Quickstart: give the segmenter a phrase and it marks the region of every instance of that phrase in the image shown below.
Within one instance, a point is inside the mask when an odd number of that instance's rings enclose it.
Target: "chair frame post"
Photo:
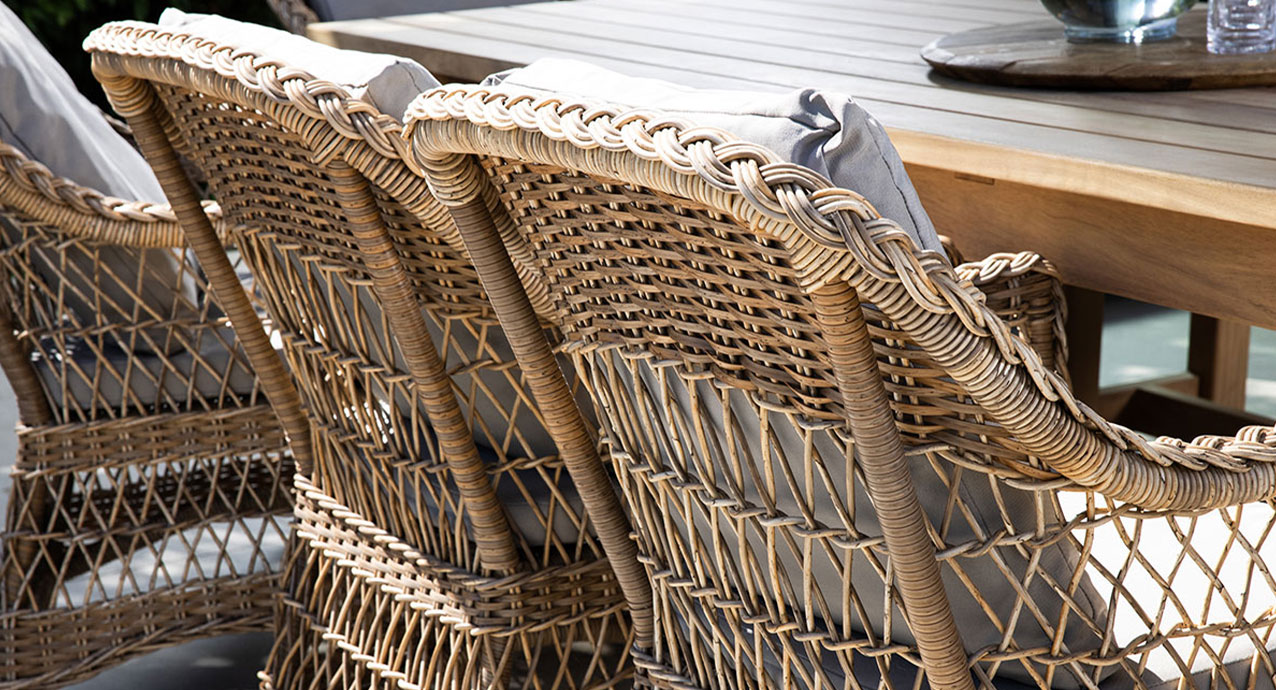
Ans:
[[[339,202],[346,214],[378,299],[390,323],[392,336],[398,344],[420,399],[425,406],[446,463],[462,496],[481,565],[489,574],[508,575],[523,569],[509,523],[475,444],[474,436],[455,398],[450,377],[427,329],[414,288],[379,212],[376,200],[366,179],[343,161],[334,161],[327,168]],[[504,639],[488,638],[489,669],[499,668],[505,647]],[[494,685],[504,686],[507,672]]]
[[[0,304],[0,366],[16,397],[20,424],[27,426],[43,426],[53,423],[53,414],[46,399],[40,382],[31,362],[30,354],[19,339],[14,334],[14,326],[8,298]],[[40,480],[31,485],[33,493],[27,500],[31,512],[42,520],[46,519],[51,502],[47,485]],[[22,540],[14,551],[14,557],[25,574],[36,557],[37,545],[33,540]],[[12,601],[24,585],[24,576],[11,572],[3,584],[5,601]],[[34,582],[29,584],[33,595],[39,601],[48,600],[48,587]],[[54,578],[47,578],[47,584],[51,586]],[[8,295],[8,289],[1,289],[0,293]],[[9,506],[12,511],[17,506]]]
[[[547,427],[578,490],[628,604],[634,628],[636,653],[647,654],[654,647],[654,614],[652,594],[644,567],[639,562],[636,544],[630,537],[632,528],[544,332],[544,328],[529,299],[486,205],[478,194],[463,201],[440,194],[454,220],[490,300],[544,417]],[[474,159],[459,155],[449,159],[442,169],[455,166],[474,175],[479,173]]]
[[[328,170],[340,204],[346,212],[379,301],[390,322],[392,335],[399,346],[420,398],[425,405],[444,458],[464,498],[483,567],[493,574],[508,575],[520,569],[520,558],[511,535],[511,529],[474,441],[473,435],[456,401],[449,376],[428,331],[413,287],[385,225],[367,181],[349,165],[338,161],[329,165]]]
[[[225,312],[288,438],[298,472],[308,478],[314,469],[309,424],[301,409],[300,398],[283,363],[271,344],[258,314],[251,304],[218,236],[202,207],[199,194],[185,173],[177,154],[166,136],[162,122],[165,117],[152,86],[140,80],[113,72],[95,52],[92,59],[93,71],[116,110],[126,118],[145,157],[155,173],[181,226],[185,238],[198,259],[218,301]]]
[[[930,686],[936,689],[974,690],[968,662],[940,575],[933,541],[905,459],[903,444],[884,387],[871,340],[856,291],[850,284],[836,281],[810,292],[826,340],[854,442],[855,453],[882,529],[896,583],[908,608],[904,613],[916,640]]]

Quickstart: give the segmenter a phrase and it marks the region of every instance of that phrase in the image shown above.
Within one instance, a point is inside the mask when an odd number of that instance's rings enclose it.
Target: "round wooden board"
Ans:
[[[1053,19],[978,29],[945,36],[922,49],[922,57],[939,73],[967,81],[989,84],[1076,89],[1174,90],[1276,85],[1276,52],[1257,55],[1222,56],[1209,54],[1206,49],[1206,11],[1200,7],[1179,17],[1177,36],[1170,39],[1141,45],[1099,43],[1073,44],[1065,40],[1061,23]]]

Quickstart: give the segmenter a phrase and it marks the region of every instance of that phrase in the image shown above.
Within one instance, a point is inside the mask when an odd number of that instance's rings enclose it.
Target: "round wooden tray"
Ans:
[[[1276,85],[1276,53],[1253,55],[1223,56],[1209,54],[1206,49],[1206,10],[1200,7],[1179,17],[1177,36],[1167,40],[1139,45],[1098,43],[1072,44],[1064,38],[1062,23],[1052,19],[978,29],[946,36],[923,48],[922,57],[939,73],[964,80],[988,84],[1078,89],[1173,90]]]

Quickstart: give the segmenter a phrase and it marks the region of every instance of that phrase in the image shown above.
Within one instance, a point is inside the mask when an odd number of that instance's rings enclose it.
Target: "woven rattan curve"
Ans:
[[[57,687],[83,680],[138,655],[202,637],[269,629],[272,597],[280,581],[278,569],[240,563],[241,572],[231,574],[217,560],[249,547],[257,557],[282,544],[284,517],[292,511],[286,478],[293,471],[281,430],[259,394],[223,380],[218,394],[193,385],[197,375],[250,374],[231,340],[216,343],[231,350],[223,367],[196,344],[211,344],[226,323],[207,295],[169,206],[114,198],[56,175],[15,148],[0,143],[0,222],[5,229],[3,298],[0,310],[0,362],[17,398],[21,421],[6,532],[3,536],[2,688]],[[129,341],[128,333],[159,330],[183,343],[189,369],[167,352],[128,351],[122,367],[99,348],[77,360],[66,347],[74,341]],[[151,299],[191,299],[167,321],[150,306],[120,310],[117,279],[132,267],[138,282],[148,281]],[[137,389],[147,385],[147,361],[154,362],[170,376],[187,380],[186,396],[158,391],[153,399]],[[105,306],[89,317],[62,298],[69,293]],[[197,551],[190,544],[233,536],[239,546]],[[204,202],[200,211],[223,233],[219,206]],[[163,278],[150,267],[162,256],[181,268]],[[160,554],[168,560],[142,576],[146,556]],[[194,297],[169,281],[185,274],[193,284]],[[113,507],[69,516],[105,498]],[[120,400],[107,402],[109,383],[120,385]],[[97,374],[91,382],[74,378],[86,369]],[[253,520],[262,528],[250,535]]]
[[[1104,420],[1073,396],[1066,384],[992,314],[937,253],[918,251],[907,235],[854,192],[836,188],[812,171],[777,161],[772,153],[711,128],[694,128],[658,114],[468,86],[449,86],[434,90],[412,103],[406,133],[413,141],[413,160],[424,169],[433,157],[484,150],[478,144],[484,128],[519,129],[533,135],[546,158],[606,177],[618,178],[616,165],[632,174],[639,168],[654,188],[676,191],[740,218],[758,231],[777,238],[799,232],[811,258],[813,283],[844,275],[871,301],[899,306],[899,300],[878,299],[886,294],[903,295],[923,313],[950,326],[943,338],[961,335],[968,352],[946,351],[952,376],[975,390],[988,381],[972,378],[967,359],[976,348],[1012,373],[1022,394],[1033,400],[996,409],[997,399],[978,399],[996,420],[1019,435],[1025,446],[1045,460],[1049,468],[1079,485],[1148,509],[1220,507],[1276,495],[1276,436],[1269,427],[1245,427],[1233,438],[1201,437],[1191,442],[1165,438],[1150,443],[1134,432]],[[475,175],[435,192],[443,203],[456,203],[474,194],[482,182]],[[434,141],[465,141],[456,151],[433,149]],[[450,128],[446,136],[431,136],[428,127]]]
[[[54,174],[42,163],[32,160],[14,146],[0,142],[0,196],[18,212],[61,229],[68,237],[132,248],[169,248],[183,245],[184,238],[169,205],[118,199]],[[28,425],[43,425],[49,422],[49,413],[39,394],[40,385],[25,354],[17,344],[6,342],[2,367],[18,399],[21,421]],[[205,202],[204,210],[220,234],[224,233],[220,208],[215,202]],[[10,320],[7,306],[0,306],[0,338],[11,338]]]
[[[45,222],[65,228],[69,234],[85,239],[138,248],[164,248],[182,245],[183,238],[175,216],[167,203],[154,203],[117,199],[54,174],[44,164],[29,159],[20,150],[0,142],[0,188],[13,206],[24,213]],[[221,216],[220,207],[212,201],[204,203],[204,211],[215,224],[219,224]],[[65,222],[72,217],[78,222]]]
[[[125,55],[153,58],[164,56],[178,60],[191,70],[179,76],[170,70],[158,69],[150,77],[177,84],[184,79],[193,80],[209,72],[239,85],[265,110],[272,110],[281,122],[297,117],[295,111],[270,106],[284,103],[301,111],[301,115],[326,122],[344,138],[345,148],[328,141],[318,146],[320,164],[333,165],[343,159],[355,167],[372,153],[401,158],[407,148],[399,133],[399,123],[366,103],[353,98],[340,86],[318,80],[303,70],[291,68],[280,70],[277,64],[267,61],[256,68],[257,55],[178,32],[166,32],[150,25],[125,22],[103,27],[86,38],[85,48],[95,53],[95,65]],[[495,499],[489,487],[477,501],[482,505],[495,506]],[[480,542],[502,542],[489,529],[478,535]],[[498,572],[508,569],[509,557],[494,559]],[[138,53],[137,45],[146,46],[147,50]],[[472,451],[474,439],[466,439]],[[366,143],[367,151],[357,150]],[[117,65],[109,69],[126,70]]]
[[[239,88],[250,94],[264,111],[272,111],[272,104],[288,103],[289,109],[276,109],[285,124],[304,117],[324,121],[344,140],[325,140],[315,147],[314,161],[321,166],[341,160],[391,190],[397,181],[377,179],[377,155],[406,159],[407,147],[400,134],[401,124],[351,96],[341,87],[319,80],[299,69],[281,69],[274,63],[263,60],[259,66],[255,55],[152,26],[128,22],[104,26],[85,39],[85,48],[94,52],[95,67],[105,73],[120,69],[120,56],[168,59],[169,63],[152,74],[157,80],[172,81],[174,72],[183,69],[211,71],[225,80],[223,88]],[[600,534],[600,541],[614,567],[632,549],[626,529],[609,536]],[[628,601],[650,601],[631,592],[647,587],[635,560],[629,568],[630,577],[618,572],[618,579]],[[592,523],[627,522],[615,498],[613,514],[601,519],[591,511]],[[402,199],[403,204],[421,217],[430,210],[423,200]],[[650,625],[634,624],[638,640],[650,639]],[[636,619],[650,619],[649,606],[637,606]],[[464,253],[457,235],[445,237]],[[608,483],[605,491],[615,492]],[[588,495],[582,492],[588,505]]]

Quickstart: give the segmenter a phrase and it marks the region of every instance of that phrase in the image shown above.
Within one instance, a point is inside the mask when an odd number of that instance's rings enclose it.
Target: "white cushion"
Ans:
[[[159,25],[169,29],[179,29],[192,35],[258,55],[265,60],[271,60],[309,72],[312,76],[346,87],[352,95],[369,103],[384,113],[401,120],[407,106],[418,94],[441,84],[423,67],[411,59],[391,55],[338,49],[280,30],[212,15],[186,13],[170,8],[161,15]]]
[[[165,196],[145,159],[107,123],[101,111],[78,91],[69,76],[36,38],[6,6],[0,5],[0,140],[17,148],[30,158],[44,164],[55,174],[118,198],[163,203]]]
[[[0,4],[0,139],[63,178],[118,198],[163,203],[166,196],[145,159],[108,124],[101,111],[78,91],[69,76],[12,11]],[[47,257],[52,265],[38,264],[32,267],[39,279],[55,286],[62,271],[68,276],[65,303],[81,324],[129,317],[139,303],[143,315],[158,313],[173,318],[190,318],[183,305],[195,302],[195,286],[189,275],[179,280],[180,260],[170,251],[103,246],[92,256],[73,250],[65,256]],[[0,220],[0,233],[10,242],[19,241],[21,234],[11,225]],[[99,289],[108,308],[78,297],[94,294]],[[185,299],[175,302],[175,288],[181,284]],[[90,286],[93,276],[110,276]],[[145,260],[145,275],[141,275],[139,256]]]
[[[837,185],[860,193],[885,217],[898,222],[923,248],[943,252],[936,232],[904,170],[903,164],[881,125],[847,95],[807,88],[781,94],[730,90],[702,90],[654,79],[630,77],[580,61],[546,58],[523,67],[489,76],[482,84],[539,92],[556,92],[627,107],[659,110],[699,125],[716,127],[768,148],[786,160],[816,170]]]
[[[322,21],[357,19],[423,13],[442,12],[522,4],[545,1],[543,0],[314,0],[309,4]]]

